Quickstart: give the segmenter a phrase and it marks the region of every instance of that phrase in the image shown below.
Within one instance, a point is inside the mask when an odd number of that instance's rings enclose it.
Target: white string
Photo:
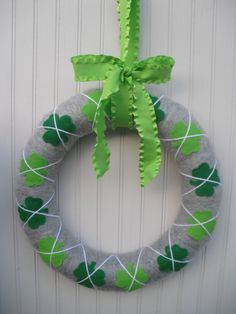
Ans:
[[[221,185],[222,185],[221,182],[220,182],[213,180],[208,179],[207,182],[206,179],[202,178],[189,175],[184,173],[180,171],[178,171],[179,173],[180,174],[185,177],[186,177],[197,180],[202,181],[216,184]]]
[[[92,125],[92,129],[94,129],[95,122],[98,110],[100,108],[101,102],[101,96],[98,103],[92,98],[86,94],[82,92],[80,92],[80,94],[90,100],[95,104],[96,104],[97,109],[96,110],[93,121]],[[103,110],[107,119],[110,121],[111,121],[109,117],[105,111],[106,110]]]
[[[131,291],[132,288],[137,274],[139,264],[142,252],[143,252],[144,248],[142,248],[139,253],[137,261],[135,270],[133,278],[128,290],[129,291]]]
[[[57,133],[58,138],[60,139],[61,143],[66,151],[68,151],[68,149],[66,145],[61,137],[57,124],[56,119],[56,111],[57,107],[56,105],[53,111],[53,117],[55,129]]]
[[[62,222],[60,217],[59,224],[60,222],[58,232],[52,247],[51,249],[50,256],[50,267],[52,267],[52,258],[54,251],[54,247],[55,249],[56,244],[61,232],[62,226]]]
[[[155,107],[161,100],[161,99],[165,97],[164,95],[161,95],[155,102],[153,105]]]
[[[84,246],[82,244],[81,248],[82,247],[84,259],[86,270],[88,277],[89,280],[93,287],[94,288],[96,289],[96,287],[93,282],[91,278],[92,275],[89,273],[88,266],[87,258]],[[77,282],[80,283],[81,283],[81,281]]]
[[[175,138],[160,138],[161,141],[178,141],[184,139],[185,139],[185,136],[181,137]],[[206,138],[208,135],[204,133],[200,133],[202,134],[198,134],[188,135],[186,138],[192,138],[205,136]]]
[[[172,271],[175,272],[175,265],[173,253],[172,246],[171,238],[170,235],[171,229],[169,229],[168,232],[168,240],[170,253],[171,257],[172,267]]]
[[[61,159],[57,161],[48,165],[40,167],[34,168],[35,171],[46,169],[55,165],[61,162],[63,159]],[[18,175],[22,175],[26,173],[31,172],[31,170],[29,169],[24,171],[23,171],[17,174]]]
[[[219,210],[214,217],[210,218],[210,219],[205,221],[200,224],[204,225],[210,223],[212,221],[216,220],[220,214]],[[177,226],[186,227],[190,227],[194,226],[195,227],[200,225],[198,223],[194,224],[175,224],[175,223],[172,225]]]
[[[96,104],[96,107],[99,108],[101,100],[101,98],[100,98],[98,103],[92,98],[86,94],[82,92],[80,92],[80,94],[90,100],[95,104]],[[104,112],[108,120],[111,121],[110,118],[105,111],[104,109]]]
[[[79,137],[79,135],[74,133],[69,132],[59,128],[56,129],[55,127],[45,126],[41,125],[41,126],[36,127],[38,128],[49,129],[53,130],[57,130],[68,135],[74,136],[75,137]]]
[[[201,222],[187,209],[183,203],[182,201],[181,205],[183,208],[188,214],[189,215],[191,216],[193,220],[194,220],[199,224],[197,225],[201,226],[211,239],[212,237],[212,235],[211,234],[202,222]]]
[[[30,220],[31,219],[37,214],[44,208],[46,208],[46,207],[52,200],[55,194],[55,191],[53,194],[45,204],[44,204],[36,211],[29,217],[23,225],[23,229],[25,226]]]
[[[24,207],[16,200],[16,205],[21,209],[24,211],[31,213],[35,213],[35,212]],[[39,212],[36,214],[41,215],[54,218],[60,218],[60,216],[46,213]]]
[[[176,159],[181,149],[188,137],[191,126],[191,123],[192,119],[190,111],[188,109],[188,115],[189,119],[188,126],[186,133],[182,141],[175,154],[174,157]]]
[[[191,193],[196,190],[200,187],[204,185],[206,182],[210,182],[209,180],[213,174],[216,168],[216,166],[217,162],[215,161],[213,168],[210,174],[207,178],[203,179],[202,183],[201,183],[197,186],[190,190],[182,194],[182,196],[185,196]]]
[[[29,169],[31,171],[42,178],[54,183],[56,181],[39,173],[29,165],[25,157],[25,153],[23,149],[22,156],[23,154],[23,159],[26,165]],[[41,169],[43,169],[46,167],[41,167]]]

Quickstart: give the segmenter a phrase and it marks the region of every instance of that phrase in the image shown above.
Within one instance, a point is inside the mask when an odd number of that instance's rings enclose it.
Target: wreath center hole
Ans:
[[[172,157],[163,151],[161,168],[157,177],[146,188],[141,188],[139,182],[138,160],[139,148],[139,139],[136,133],[128,130],[117,130],[113,132],[108,132],[108,141],[111,152],[110,169],[103,177],[97,181],[91,162],[91,156],[95,139],[93,135],[81,139],[66,157],[59,174],[59,205],[63,224],[84,244],[96,249],[112,253],[121,253],[128,252],[153,243],[172,225],[179,211],[181,198],[181,178]]]

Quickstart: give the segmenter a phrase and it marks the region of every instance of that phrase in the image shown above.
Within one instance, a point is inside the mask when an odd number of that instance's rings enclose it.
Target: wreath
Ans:
[[[216,159],[208,138],[198,123],[187,109],[166,97],[150,95],[145,88],[144,83],[163,83],[169,81],[174,62],[173,58],[166,56],[151,57],[138,62],[138,43],[140,4],[138,0],[118,0],[118,7],[120,27],[120,41],[121,51],[120,58],[102,55],[82,55],[72,57],[76,81],[90,81],[99,80],[103,81],[103,89],[89,91],[76,95],[57,107],[45,117],[37,128],[23,151],[17,178],[17,208],[23,227],[33,246],[45,263],[82,285],[90,288],[113,289],[132,291],[152,282],[163,278],[166,274],[179,271],[191,261],[194,255],[212,236],[217,220],[221,194],[221,186]],[[140,139],[139,159],[140,185],[146,186],[158,173],[161,162],[161,149],[166,149],[175,159],[178,171],[182,177],[182,199],[179,213],[173,225],[154,244],[129,253],[116,255],[95,250],[80,242],[64,227],[55,198],[56,183],[59,170],[65,156],[71,149],[78,139],[95,132],[96,136],[96,143],[93,151],[92,162],[98,178],[102,177],[109,167],[110,153],[105,134],[108,129],[115,129],[119,127],[136,129]]]

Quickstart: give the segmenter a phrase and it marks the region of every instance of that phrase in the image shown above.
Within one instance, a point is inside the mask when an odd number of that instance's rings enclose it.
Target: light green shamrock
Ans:
[[[39,253],[39,254],[44,262],[50,265],[50,256],[51,258],[51,265],[56,268],[61,266],[68,255],[64,252],[62,252],[50,255],[51,254],[42,254],[45,253],[51,253],[55,241],[55,237],[51,236],[49,236],[39,240],[37,243],[38,250],[43,253]],[[64,243],[62,242],[57,242],[53,250],[53,252],[57,252],[61,251],[64,245]]]
[[[33,152],[27,157],[26,158],[26,163],[22,158],[20,165],[20,171],[24,177],[25,177],[24,182],[27,186],[39,186],[43,184],[45,179],[41,176],[47,176],[48,174],[48,170],[46,169],[37,169],[38,168],[44,167],[48,165],[48,160],[39,154],[35,152]],[[36,169],[38,170],[33,171],[27,166],[29,165],[32,169]]]
[[[197,241],[201,241],[202,240],[207,236],[207,232],[206,231],[207,230],[211,234],[214,230],[216,224],[216,220],[215,219],[210,221],[211,222],[205,223],[203,222],[205,222],[211,219],[212,217],[213,216],[211,211],[209,210],[205,210],[203,211],[195,211],[193,215],[199,222],[203,223],[205,224],[202,225],[206,228],[206,230],[204,228],[200,225],[198,225],[197,221],[194,220],[191,216],[187,218],[187,222],[190,224],[195,224],[195,226],[192,226],[188,228],[187,232],[190,237]]]
[[[199,151],[201,147],[200,145],[201,137],[202,136],[198,136],[194,137],[186,138],[180,150],[182,154],[186,156]],[[172,139],[176,139],[181,138],[185,136],[187,132],[188,126],[187,124],[181,121],[176,123],[175,123],[170,132],[170,135]],[[202,130],[198,128],[196,124],[195,123],[191,123],[190,129],[188,133],[188,136],[202,134]],[[180,140],[174,140],[172,143],[172,147],[175,148],[181,147],[180,146],[183,141],[183,139],[178,139]]]
[[[121,269],[116,272],[116,278],[115,285],[118,287],[127,291],[132,291],[142,287],[142,284],[139,283],[135,281],[132,283],[133,280],[125,270]],[[135,268],[133,264],[132,263],[128,263],[127,269],[129,273],[133,276],[135,276],[135,279],[142,283],[146,283],[149,279],[149,277],[142,267],[138,267],[136,274],[136,275],[135,274]]]

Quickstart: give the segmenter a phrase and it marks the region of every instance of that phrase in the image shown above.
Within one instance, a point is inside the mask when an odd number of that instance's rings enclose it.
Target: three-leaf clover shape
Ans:
[[[149,277],[142,267],[138,267],[135,275],[135,268],[133,264],[132,263],[128,263],[127,268],[128,272],[133,276],[135,280],[128,274],[126,270],[123,269],[117,270],[116,274],[116,278],[115,285],[118,287],[127,291],[132,291],[142,287],[142,283],[145,284],[149,279]]]
[[[64,242],[57,242],[54,247],[55,237],[51,236],[49,236],[39,240],[37,243],[38,251],[39,249],[39,254],[44,262],[50,265],[50,261],[51,261],[51,265],[56,268],[60,267],[63,263],[65,259],[68,255],[64,252],[59,252],[63,249],[64,245]],[[52,255],[50,254],[52,251]]]
[[[76,128],[70,116],[68,115],[62,115],[61,117],[57,114],[51,114],[47,120],[43,123],[44,128],[48,131],[44,132],[43,139],[46,143],[49,143],[54,146],[58,146],[62,144],[61,141],[63,141],[63,143],[67,143],[69,139],[68,135],[71,133],[75,132]],[[59,130],[56,130],[56,126],[57,128]]]
[[[24,182],[27,186],[39,186],[43,184],[44,182],[44,176],[48,176],[48,170],[43,168],[48,165],[48,160],[44,157],[36,152],[32,152],[26,159],[26,163],[23,158],[20,163],[20,170],[21,174],[25,177]],[[33,170],[29,169],[30,166]]]
[[[170,136],[175,141],[172,141],[172,147],[174,148],[178,148],[182,144],[181,148],[180,150],[182,154],[186,156],[199,151],[201,147],[200,143],[201,139],[200,133],[201,134],[203,133],[202,132],[195,123],[191,123],[190,130],[189,128],[188,136],[196,135],[196,137],[192,137],[186,138],[183,144],[182,145],[183,140],[182,138],[184,138],[186,134],[188,129],[188,125],[184,122],[180,121],[174,124],[170,132]],[[178,140],[178,138],[181,138],[181,139]]]
[[[105,273],[103,270],[99,269],[94,272],[96,264],[95,260],[94,262],[93,260],[90,264],[88,262],[87,264],[84,262],[80,263],[73,273],[76,278],[77,278],[77,282],[79,282],[79,284],[83,285],[89,288],[93,288],[93,285],[98,286],[103,286],[105,283]],[[90,279],[86,277],[90,276]],[[92,280],[92,284],[91,282]]]
[[[201,197],[206,196],[204,197],[209,197],[213,195],[215,191],[214,192],[214,188],[218,186],[220,182],[220,179],[216,168],[213,172],[213,168],[210,168],[209,164],[207,163],[202,163],[196,168],[192,170],[192,176],[201,179],[194,179],[190,180],[190,184],[194,186],[198,187],[195,191],[196,194]],[[207,178],[209,179],[205,182],[204,183],[204,179],[208,179]]]
[[[188,235],[192,238],[197,241],[203,240],[207,234],[206,229],[211,234],[214,230],[216,224],[216,220],[211,218],[213,217],[212,212],[209,210],[206,210],[202,211],[195,211],[193,215],[199,222],[203,224],[204,228],[200,225],[198,223],[193,217],[187,217],[187,222],[192,225],[194,225],[195,226],[190,226],[187,231]]]
[[[90,122],[94,122],[94,118],[96,117],[97,106],[100,100],[102,93],[102,91],[101,90],[97,90],[89,93],[89,97],[87,101],[82,108],[82,111],[83,113]],[[104,107],[105,113],[108,119],[110,120],[111,116],[111,102],[108,100],[107,100]]]
[[[186,264],[184,261],[188,255],[188,253],[187,249],[183,248],[178,245],[174,244],[175,245],[171,246],[172,249],[173,259],[176,261],[172,262],[171,257],[171,253],[169,245],[165,247],[166,257],[162,256],[159,256],[157,259],[157,263],[159,264],[159,268],[161,272],[167,272],[178,271],[182,269]],[[173,263],[174,265],[174,270],[173,267]]]
[[[20,218],[23,222],[27,222],[28,220],[28,226],[32,229],[37,229],[38,227],[46,223],[46,219],[45,215],[39,214],[40,213],[48,213],[48,208],[41,207],[43,206],[43,200],[39,198],[29,197],[28,196],[25,200],[25,204],[21,205],[21,207],[18,207],[18,211],[20,216]],[[32,213],[33,212],[37,212],[36,211],[40,212],[36,214]],[[25,208],[27,210],[25,210],[21,208]],[[31,212],[27,211],[28,210],[33,211]]]

